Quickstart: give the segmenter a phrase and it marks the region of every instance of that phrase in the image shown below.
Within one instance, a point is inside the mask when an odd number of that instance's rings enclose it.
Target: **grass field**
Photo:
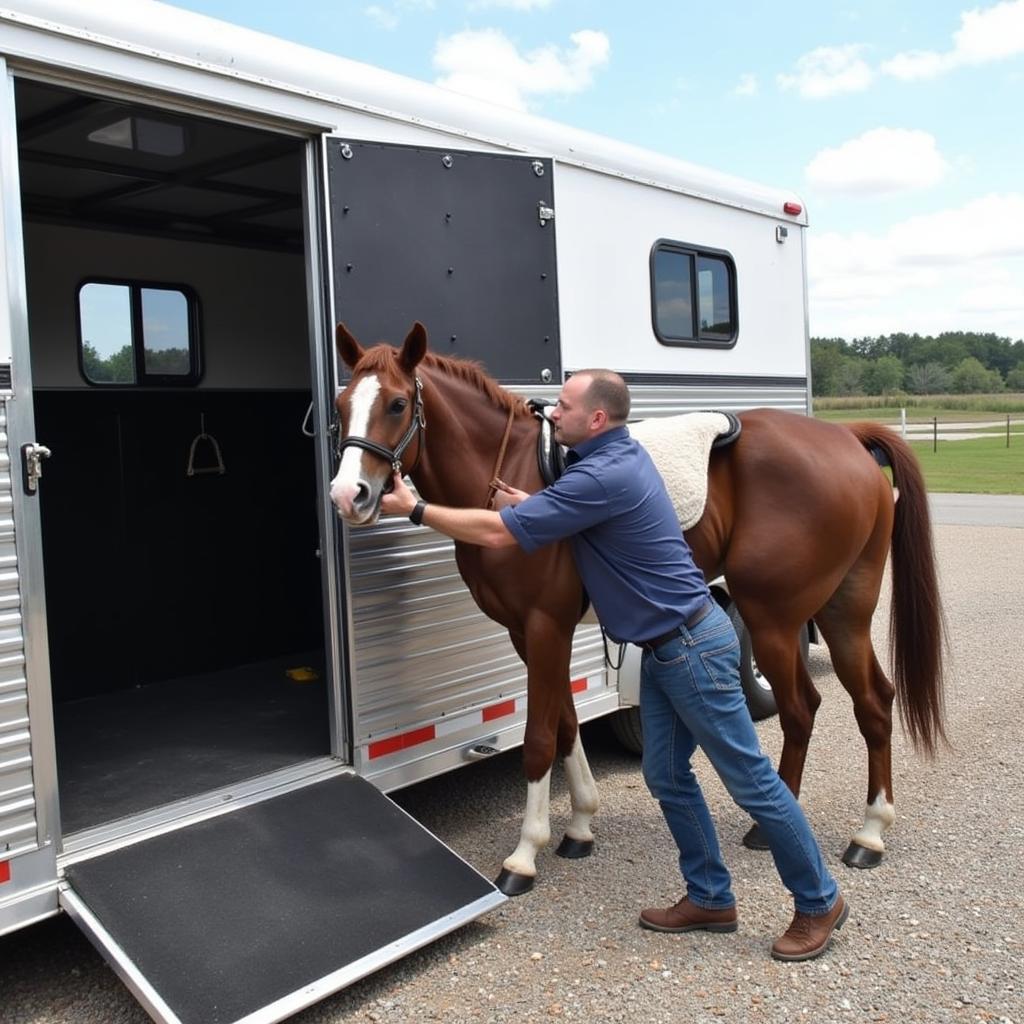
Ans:
[[[1024,494],[1024,395],[965,396],[926,396],[894,399],[863,397],[816,399],[814,403],[815,416],[833,421],[871,420],[892,424],[900,423],[900,406],[907,407],[907,424],[929,424],[936,418],[941,432],[944,423],[999,422],[1001,426],[985,430],[999,433],[999,437],[984,437],[968,440],[939,440],[934,452],[932,439],[912,440],[911,445],[920,462],[929,491],[956,493]],[[1010,446],[1006,444],[1005,421],[1010,415]]]
[[[1024,434],[1011,435],[1011,444],[1007,449],[1005,437],[938,442],[937,451],[933,452],[931,442],[910,442],[923,470],[929,491],[959,493],[1024,494]]]
[[[813,403],[815,416],[822,419],[843,421],[866,419],[892,423],[900,422],[900,408],[906,408],[908,422],[926,422],[938,417],[939,421],[1002,420],[1009,414],[1013,420],[1024,418],[1024,393],[1003,393],[992,395],[875,396],[860,396],[816,398]]]

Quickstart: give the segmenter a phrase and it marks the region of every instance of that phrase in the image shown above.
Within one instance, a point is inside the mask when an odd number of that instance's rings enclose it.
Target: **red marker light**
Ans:
[[[801,204],[793,202],[784,202],[783,209],[785,213],[793,216],[797,216],[802,212],[802,208]]]

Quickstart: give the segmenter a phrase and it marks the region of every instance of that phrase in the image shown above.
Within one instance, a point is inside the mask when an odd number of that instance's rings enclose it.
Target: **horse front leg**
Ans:
[[[524,637],[513,636],[513,642],[527,664],[528,682],[527,721],[523,747],[523,766],[527,781],[527,798],[519,844],[505,861],[495,884],[507,896],[521,895],[533,887],[536,877],[536,855],[550,841],[550,784],[551,770],[557,749],[568,750],[566,759],[571,789],[584,793],[587,779],[592,788],[593,781],[576,734],[574,712],[572,731],[563,722],[565,695],[569,693],[569,666],[571,646],[571,630],[561,630],[552,620],[538,615],[526,628]],[[583,842],[590,840],[589,817],[582,809],[578,818],[574,809],[572,829]],[[578,798],[581,809],[587,802],[586,797]]]
[[[593,850],[594,839],[590,826],[591,821],[598,808],[598,797],[597,788],[583,748],[571,689],[567,694],[560,721],[559,736],[559,750],[563,755],[570,795],[571,819],[556,853],[565,858],[576,859],[588,856]]]
[[[536,855],[550,841],[550,761],[547,770],[537,779],[530,779],[528,774],[527,797],[519,843],[511,855],[503,861],[502,869],[495,881],[496,887],[507,896],[521,895],[531,890],[536,878]]]

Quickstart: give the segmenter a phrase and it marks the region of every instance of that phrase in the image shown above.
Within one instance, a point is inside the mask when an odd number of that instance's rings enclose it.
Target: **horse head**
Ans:
[[[413,462],[404,456],[411,448],[418,461],[423,442],[422,431],[424,424],[421,390],[415,371],[427,350],[427,333],[421,323],[415,322],[400,349],[382,344],[365,350],[342,323],[336,327],[336,344],[341,361],[352,370],[351,380],[335,401],[340,421],[339,445],[340,465],[330,487],[330,495],[340,517],[351,525],[375,524],[379,516],[381,495],[391,488],[393,470],[401,467],[406,473]]]

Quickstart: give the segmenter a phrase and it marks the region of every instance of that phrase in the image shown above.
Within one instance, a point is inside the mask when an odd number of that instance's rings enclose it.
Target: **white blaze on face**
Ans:
[[[338,472],[330,485],[330,497],[341,514],[347,518],[352,514],[352,504],[362,480],[362,462],[364,450],[351,445],[344,450]],[[367,375],[358,382],[350,398],[349,436],[366,437],[371,411],[380,391],[380,383],[376,375]]]

